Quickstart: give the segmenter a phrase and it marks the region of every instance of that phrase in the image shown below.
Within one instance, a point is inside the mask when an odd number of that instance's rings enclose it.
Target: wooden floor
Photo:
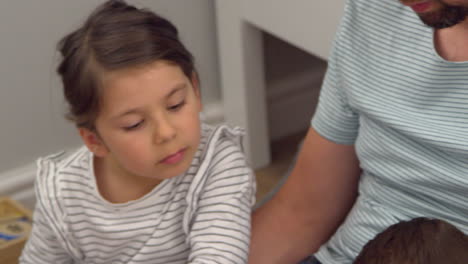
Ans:
[[[268,166],[264,168],[259,169],[255,171],[257,183],[257,193],[256,197],[258,202],[262,200],[268,193],[275,186],[288,170],[291,166],[294,158],[298,150],[298,147],[304,136],[305,136],[306,131],[284,138],[275,142],[272,142],[271,147],[272,163]]]

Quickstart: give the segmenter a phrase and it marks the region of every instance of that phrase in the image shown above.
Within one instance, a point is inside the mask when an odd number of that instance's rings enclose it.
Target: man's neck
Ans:
[[[468,47],[468,18],[462,22],[452,27],[438,30],[436,30],[435,35],[435,45],[436,49],[440,56],[449,61],[459,62],[468,61],[468,49],[465,47]]]

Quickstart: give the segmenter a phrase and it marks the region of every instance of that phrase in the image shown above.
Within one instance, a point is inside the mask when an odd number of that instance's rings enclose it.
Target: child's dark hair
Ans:
[[[443,264],[447,263],[454,264],[464,264],[468,263],[468,236],[452,225],[444,221],[435,219],[429,219],[420,217],[409,221],[401,222],[391,226],[366,244],[360,254],[355,260],[354,264]]]
[[[136,8],[127,4],[123,1],[113,0],[105,2],[92,13],[81,27],[64,37],[58,44],[58,49],[63,57],[57,71],[61,77],[63,84],[65,97],[69,104],[69,111],[66,117],[73,121],[77,126],[95,130],[94,125],[99,108],[100,92],[101,88],[99,76],[103,73],[148,64],[157,60],[164,60],[179,66],[185,75],[190,79],[195,72],[193,56],[184,46],[179,39],[177,29],[171,22],[148,10]]]

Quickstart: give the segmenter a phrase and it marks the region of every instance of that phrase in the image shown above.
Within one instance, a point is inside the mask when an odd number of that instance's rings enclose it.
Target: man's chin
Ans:
[[[424,24],[428,26],[433,28],[438,29],[448,28],[456,25],[466,20],[468,16],[468,8],[462,7],[455,7],[449,6],[439,11],[431,13],[425,14],[421,14],[420,17]]]

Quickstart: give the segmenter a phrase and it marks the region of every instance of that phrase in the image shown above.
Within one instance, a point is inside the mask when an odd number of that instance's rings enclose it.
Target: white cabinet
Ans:
[[[239,125],[245,128],[247,135],[244,142],[245,150],[253,167],[258,168],[267,165],[270,161],[269,140],[265,96],[265,81],[263,59],[262,30],[272,34],[320,58],[327,59],[333,37],[344,7],[344,0],[294,0],[290,1],[278,0],[216,0],[217,32],[221,73],[221,86],[223,98],[225,122],[235,125]]]

